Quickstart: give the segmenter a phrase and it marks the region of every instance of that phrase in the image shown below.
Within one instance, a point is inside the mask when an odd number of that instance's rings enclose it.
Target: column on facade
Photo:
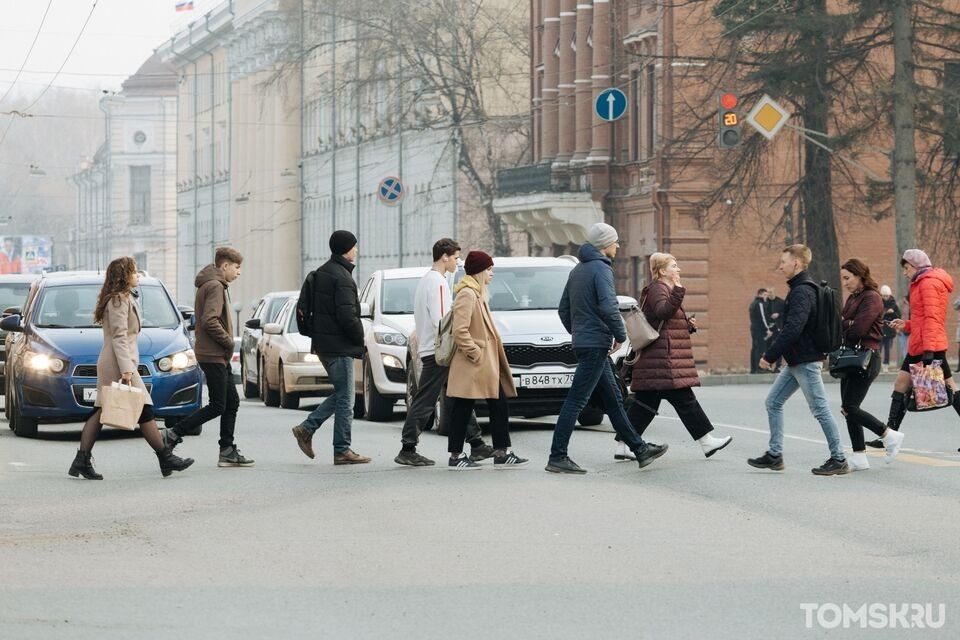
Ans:
[[[609,0],[593,0],[593,101],[603,91],[613,85],[612,71],[611,16]],[[588,162],[607,162],[611,155],[611,124],[597,118],[592,120],[592,148],[589,155]]]
[[[578,164],[583,163],[590,153],[592,141],[593,103],[592,73],[593,69],[593,60],[592,49],[588,42],[592,37],[590,32],[593,22],[593,6],[590,0],[581,0],[576,6],[576,68],[575,91],[576,112],[575,151],[572,162]]]
[[[543,20],[544,30],[541,53],[544,66],[544,71],[542,95],[542,149],[541,162],[551,163],[556,156],[558,148],[559,132],[558,104],[559,60],[554,51],[559,36],[560,10],[560,0],[544,0],[544,16]]]
[[[572,157],[575,147],[576,115],[575,93],[576,63],[572,44],[576,26],[576,0],[561,0],[560,8],[559,49],[560,53],[559,66],[559,146],[555,164],[567,164]]]
[[[539,162],[541,158],[542,130],[542,82],[543,60],[542,44],[543,36],[542,29],[534,29],[530,30],[531,70],[530,81],[531,101],[531,140],[534,162]],[[531,25],[543,25],[542,9],[544,0],[530,0]]]

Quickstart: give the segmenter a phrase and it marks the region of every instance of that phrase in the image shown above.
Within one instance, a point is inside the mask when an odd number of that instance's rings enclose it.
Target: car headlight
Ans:
[[[316,354],[312,353],[302,353],[302,361],[305,363],[320,363],[320,358]]]
[[[66,368],[67,363],[62,359],[44,354],[31,351],[26,351],[24,358],[24,363],[26,367],[37,372],[52,373],[57,374],[63,372]]]
[[[163,372],[178,371],[188,369],[196,366],[197,362],[195,354],[192,349],[187,349],[161,358],[156,361],[156,366],[159,371]]]
[[[403,369],[403,363],[396,357],[392,355],[388,354],[382,354],[382,361],[385,367],[400,369]]]
[[[407,342],[407,338],[402,333],[392,332],[374,332],[374,339],[378,344],[382,344],[398,346],[406,346]]]

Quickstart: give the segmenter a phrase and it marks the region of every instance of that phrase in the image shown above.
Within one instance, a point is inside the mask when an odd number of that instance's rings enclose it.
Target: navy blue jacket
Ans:
[[[826,356],[815,347],[813,336],[816,329],[816,307],[817,293],[814,282],[806,271],[802,271],[788,281],[790,290],[785,301],[784,327],[762,357],[768,362],[775,363],[783,356],[788,365],[793,365],[824,360]]]
[[[625,326],[617,303],[612,262],[595,247],[587,243],[581,246],[578,255],[580,262],[571,272],[563,292],[558,311],[561,321],[568,332],[572,334],[574,348],[610,349],[614,339],[621,343],[627,340]]]

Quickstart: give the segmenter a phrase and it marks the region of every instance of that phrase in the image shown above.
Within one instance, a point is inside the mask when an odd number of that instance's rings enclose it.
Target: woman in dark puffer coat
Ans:
[[[642,350],[639,359],[632,369],[631,386],[636,400],[629,409],[628,414],[635,429],[641,436],[651,422],[662,400],[666,400],[673,406],[692,438],[698,441],[707,457],[726,447],[733,436],[719,438],[712,435],[713,427],[692,391],[692,387],[699,386],[700,382],[693,356],[691,334],[696,331],[695,319],[687,317],[682,307],[685,291],[680,280],[680,269],[673,255],[655,252],[650,258],[651,284],[644,288],[641,297],[641,309],[652,326],[660,330],[660,337]]]

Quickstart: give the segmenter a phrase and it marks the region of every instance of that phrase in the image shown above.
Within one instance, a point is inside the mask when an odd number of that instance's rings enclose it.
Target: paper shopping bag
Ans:
[[[114,382],[109,386],[104,386],[99,389],[99,396],[101,403],[102,414],[100,419],[102,424],[116,428],[127,430],[135,430],[138,425],[138,420],[145,404],[145,395],[139,387]]]

